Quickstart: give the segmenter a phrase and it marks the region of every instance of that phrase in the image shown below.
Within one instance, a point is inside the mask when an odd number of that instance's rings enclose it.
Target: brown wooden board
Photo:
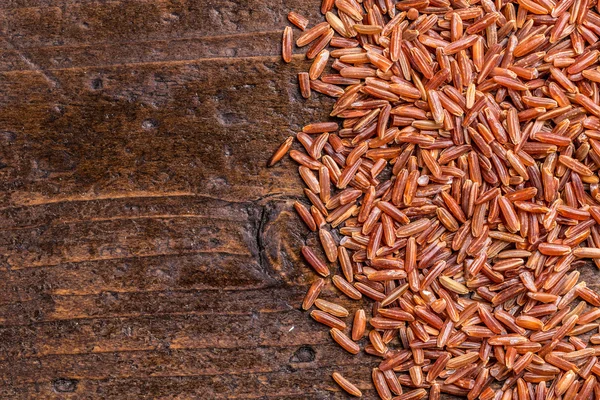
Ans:
[[[358,384],[367,399],[376,397],[370,382],[370,369],[378,360],[366,355],[351,357],[332,342],[327,331],[299,309],[302,298],[314,275],[298,256],[301,243],[316,241],[292,211],[292,201],[303,196],[296,165],[288,158],[270,170],[264,167],[269,156],[281,141],[309,121],[325,120],[333,100],[318,95],[305,102],[299,95],[295,75],[310,66],[299,54],[290,66],[280,62],[280,39],[288,11],[296,10],[315,22],[320,21],[319,1],[131,0],[3,0],[0,8],[0,399],[218,399],[223,398],[324,399],[345,398],[330,377],[335,369]],[[328,285],[322,297],[332,299],[341,295]],[[593,281],[593,268],[582,273]]]

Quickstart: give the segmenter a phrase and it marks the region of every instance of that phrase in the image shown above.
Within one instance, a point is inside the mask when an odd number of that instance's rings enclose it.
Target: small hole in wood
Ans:
[[[53,388],[56,392],[61,393],[68,393],[73,392],[77,389],[78,380],[66,378],[58,378],[53,381]]]

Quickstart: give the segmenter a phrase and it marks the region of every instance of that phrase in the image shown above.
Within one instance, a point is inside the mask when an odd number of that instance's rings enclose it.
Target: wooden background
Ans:
[[[370,368],[377,361],[367,356],[350,357],[332,343],[327,331],[298,308],[313,275],[297,256],[307,231],[291,211],[291,202],[303,195],[296,165],[288,158],[274,169],[265,169],[266,160],[283,139],[309,121],[325,119],[332,100],[320,96],[306,102],[297,94],[296,73],[309,67],[300,55],[291,66],[280,62],[280,43],[287,12],[294,9],[319,22],[319,0],[4,0],[0,2],[0,360],[0,399],[164,399],[274,398],[279,399],[344,398],[329,376],[337,369],[360,384],[371,399]],[[329,286],[323,295],[338,297]]]
[[[298,308],[313,275],[297,255],[308,232],[291,209],[292,200],[303,197],[296,165],[288,158],[271,170],[264,167],[269,156],[281,141],[309,121],[324,120],[333,101],[318,95],[307,101],[299,97],[295,74],[310,65],[299,56],[288,66],[280,61],[280,41],[288,10],[297,10],[315,22],[321,21],[319,0],[1,0],[0,9],[0,399],[216,399],[227,398],[294,399],[346,398],[329,377],[336,369],[358,384],[368,399],[375,396],[370,383],[370,369],[378,361],[366,355],[351,357],[333,344],[327,331]],[[328,285],[323,296],[332,299],[340,295]],[[593,268],[582,273],[592,278]]]

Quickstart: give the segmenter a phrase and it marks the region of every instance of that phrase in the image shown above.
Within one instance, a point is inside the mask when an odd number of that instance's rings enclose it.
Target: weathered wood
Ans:
[[[298,308],[313,275],[299,258],[298,250],[308,233],[291,209],[292,200],[303,197],[296,165],[287,158],[272,170],[264,166],[274,147],[309,120],[325,119],[332,100],[320,96],[304,101],[297,92],[296,73],[310,65],[298,55],[294,64],[284,66],[279,59],[280,33],[292,8],[317,21],[319,4],[300,1],[167,1],[9,0],[0,3],[0,378],[0,397],[15,399],[262,398],[295,399],[345,398],[329,375],[339,369],[371,397],[370,367],[376,360],[366,355],[350,358],[330,340],[328,331]],[[326,298],[337,297],[336,289],[328,285],[322,294]]]

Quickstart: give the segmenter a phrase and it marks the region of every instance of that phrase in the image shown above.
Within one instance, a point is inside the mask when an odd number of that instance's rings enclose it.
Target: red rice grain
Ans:
[[[314,320],[331,328],[331,337],[345,350],[356,355],[362,348],[382,361],[372,372],[372,380],[380,399],[439,399],[442,393],[474,399],[585,399],[600,395],[598,354],[600,307],[600,294],[579,279],[578,267],[592,263],[600,267],[600,136],[600,80],[598,40],[600,19],[596,4],[589,1],[520,0],[505,2],[448,2],[444,0],[322,0],[321,9],[326,21],[308,28],[308,20],[293,11],[287,19],[303,31],[296,41],[296,47],[307,47],[306,57],[314,60],[308,71],[297,74],[301,96],[309,99],[313,90],[336,99],[330,114],[336,121],[312,122],[295,135],[303,150],[291,150],[294,136],[288,137],[267,162],[271,167],[288,154],[298,165],[311,208],[296,200],[293,207],[311,232],[317,232],[327,263],[308,246],[301,247],[304,260],[325,279],[333,268],[332,284],[345,296],[329,301],[318,297],[327,282],[320,277],[311,284],[302,304]],[[281,39],[284,62],[292,61],[293,31],[287,26]],[[334,371],[333,378],[349,395],[362,396],[358,388]],[[372,311],[351,308],[347,298],[359,301],[364,295],[374,301]],[[350,337],[344,333],[349,312],[354,312]],[[368,344],[362,341],[369,323]],[[589,342],[578,336],[590,332]]]
[[[287,63],[291,62],[292,58],[293,35],[291,27],[286,27],[283,33],[282,46],[282,56],[283,60]]]
[[[351,395],[357,397],[362,397],[362,393],[361,392],[355,385],[350,382],[339,373],[335,371],[332,375],[332,377],[337,384],[345,391]]]
[[[360,350],[359,346],[349,338],[343,333],[342,333],[340,329],[334,327],[330,331],[330,333],[334,341],[335,341],[345,350],[352,354],[357,354]]]
[[[293,11],[292,11],[288,13],[287,17],[289,21],[300,29],[304,31],[308,25],[309,22],[307,18]]]
[[[317,278],[313,283],[307,292],[307,293],[302,304],[302,309],[306,310],[310,309],[319,295],[322,289],[325,285],[325,280],[321,279],[322,278]]]

